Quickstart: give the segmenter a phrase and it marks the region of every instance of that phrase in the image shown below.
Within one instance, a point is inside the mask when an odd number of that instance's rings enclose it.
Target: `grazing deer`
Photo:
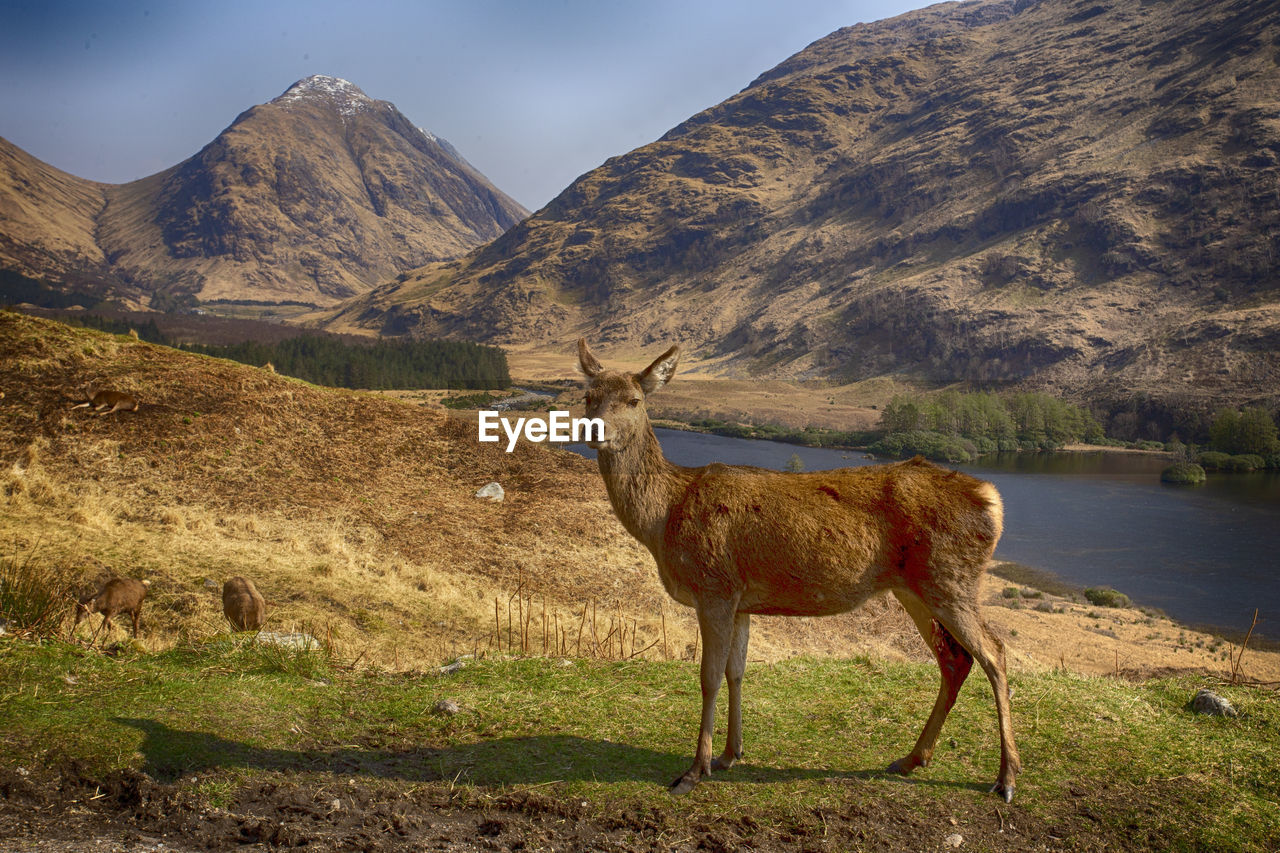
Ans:
[[[96,591],[80,598],[76,606],[75,619],[72,631],[86,618],[95,613],[102,613],[103,620],[94,632],[91,643],[96,642],[98,632],[105,627],[104,637],[109,635],[112,617],[119,613],[131,614],[134,638],[138,638],[140,612],[143,601],[148,591],[149,581],[141,581],[131,578],[111,578]]]
[[[91,385],[85,385],[82,390],[85,400],[71,409],[89,407],[100,416],[111,414],[120,411],[137,411],[139,406],[138,400],[134,396],[124,392],[108,390],[93,391]]]
[[[1020,762],[1013,736],[1003,646],[983,622],[977,601],[982,575],[1002,530],[1002,500],[991,484],[917,459],[895,464],[809,473],[789,473],[716,463],[692,469],[666,461],[648,419],[644,400],[673,378],[680,352],[674,345],[639,374],[606,370],[580,338],[579,365],[586,378],[586,415],[604,421],[604,437],[592,443],[612,506],[626,529],[653,553],[664,588],[674,599],[696,610],[703,645],[700,672],[703,714],[693,766],[669,786],[672,794],[688,793],[704,775],[731,767],[742,755],[741,688],[748,643],[750,614],[816,616],[847,612],[880,590],[891,590],[911,617],[939,664],[942,681],[937,701],[913,749],[888,769],[905,775],[930,760],[943,723],[976,657],[994,689],[1001,745],[1000,770],[993,790],[1011,803]],[[718,758],[711,757],[715,701],[723,676],[729,688],[727,744]]]
[[[265,601],[250,579],[235,575],[224,583],[222,595],[224,614],[235,631],[255,631],[261,628],[265,618]]]

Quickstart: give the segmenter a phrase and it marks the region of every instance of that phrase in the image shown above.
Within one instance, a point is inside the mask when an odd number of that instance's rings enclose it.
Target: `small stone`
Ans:
[[[474,497],[495,502],[502,502],[505,496],[505,492],[500,484],[496,482],[491,482],[480,488],[476,493]]]
[[[1228,700],[1207,689],[1200,689],[1192,700],[1191,705],[1193,711],[1203,714],[1219,716],[1236,717],[1237,712]]]
[[[462,669],[467,664],[462,660],[457,660],[449,664],[440,667],[438,671],[441,675],[447,675],[452,674]]]
[[[958,848],[962,846],[964,841],[963,837],[959,833],[954,833],[947,836],[944,840],[944,845],[949,848]]]
[[[453,716],[461,712],[461,706],[455,701],[448,699],[442,699],[435,704],[433,708],[434,713],[445,716]]]

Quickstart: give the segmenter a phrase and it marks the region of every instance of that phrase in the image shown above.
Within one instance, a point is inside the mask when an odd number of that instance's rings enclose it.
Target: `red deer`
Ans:
[[[222,594],[224,614],[235,631],[255,631],[261,628],[265,618],[265,601],[250,579],[235,575],[224,583]]]
[[[904,775],[929,763],[942,726],[976,657],[994,690],[1001,745],[1000,770],[993,790],[1011,803],[1020,762],[1013,736],[1003,645],[983,621],[978,604],[979,584],[1002,530],[1004,508],[992,484],[918,459],[894,464],[808,473],[788,473],[718,463],[692,469],[673,465],[664,456],[646,414],[645,400],[674,376],[680,349],[674,345],[639,374],[606,370],[580,338],[579,365],[586,378],[586,415],[604,421],[604,437],[592,443],[611,503],[623,526],[653,554],[664,589],[677,601],[696,610],[703,646],[700,668],[702,717],[693,766],[669,786],[672,793],[685,794],[712,771],[726,770],[742,757],[741,690],[752,614],[819,616],[851,610],[880,590],[890,590],[903,605],[936,658],[943,679],[937,701],[913,749],[888,769]],[[715,701],[723,677],[729,689],[727,744],[718,758],[711,757]]]
[[[138,638],[140,612],[143,601],[147,593],[149,582],[128,578],[111,578],[96,591],[80,598],[76,606],[75,621],[72,631],[86,618],[95,613],[102,613],[103,620],[94,632],[91,643],[96,642],[98,632],[105,628],[104,638],[110,633],[112,617],[119,613],[126,613],[132,616],[133,636]]]
[[[85,400],[71,407],[72,409],[88,407],[101,416],[121,411],[137,411],[139,406],[138,400],[134,396],[124,392],[108,390],[93,391],[91,385],[84,385],[82,391]]]

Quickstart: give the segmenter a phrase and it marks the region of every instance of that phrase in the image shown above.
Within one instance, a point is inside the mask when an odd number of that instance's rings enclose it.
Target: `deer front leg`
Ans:
[[[112,612],[109,610],[103,613],[103,619],[95,631],[91,638],[91,646],[96,644],[99,632],[105,628],[104,638],[109,636],[111,627],[110,622]]]
[[[713,772],[728,769],[743,756],[742,735],[741,687],[744,674],[749,637],[749,614],[739,612],[734,618],[730,650],[725,673],[729,696],[728,721],[728,732],[724,751],[721,756],[712,761],[711,768]]]
[[[696,606],[703,645],[700,670],[702,709],[699,735],[694,760],[691,768],[669,786],[670,793],[678,795],[690,792],[702,777],[710,774],[716,697],[729,660],[734,630],[736,601],[716,600],[706,602],[699,600]]]

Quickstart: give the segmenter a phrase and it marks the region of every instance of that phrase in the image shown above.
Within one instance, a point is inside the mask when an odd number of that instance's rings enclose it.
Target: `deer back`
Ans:
[[[112,578],[105,583],[95,595],[81,599],[81,604],[87,604],[92,612],[111,612],[131,611],[139,607],[147,593],[147,585],[141,581],[131,578]]]
[[[801,615],[818,615],[844,611],[879,589],[903,586],[915,590],[934,585],[964,583],[988,558],[1000,533],[1000,513],[991,505],[995,491],[980,480],[918,460],[894,464],[798,474],[715,464],[694,470],[694,479],[684,495],[670,509],[659,568],[668,589],[740,598],[740,608],[749,612]]]

